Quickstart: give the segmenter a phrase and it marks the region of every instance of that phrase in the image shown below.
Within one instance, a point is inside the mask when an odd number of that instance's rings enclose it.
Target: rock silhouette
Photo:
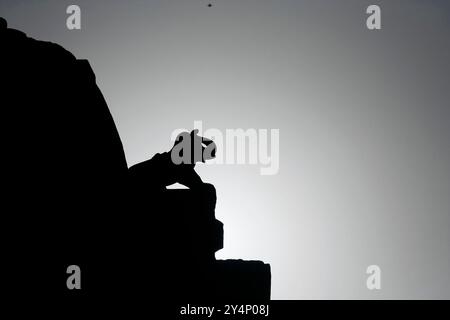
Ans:
[[[88,61],[76,59],[70,52],[53,43],[34,40],[19,31],[7,28],[6,20],[0,19],[0,51],[2,100],[3,172],[3,223],[6,231],[2,233],[4,252],[5,284],[11,295],[38,295],[50,297],[96,301],[101,298],[120,301],[153,298],[181,301],[270,300],[270,266],[258,261],[216,260],[214,254],[223,247],[223,224],[215,218],[216,191],[213,185],[203,182],[194,169],[195,163],[176,165],[170,160],[170,152],[157,154],[149,160],[128,168],[120,137]],[[81,268],[81,290],[67,290],[67,266],[75,264]],[[174,182],[185,184],[190,189],[170,190],[165,187]]]

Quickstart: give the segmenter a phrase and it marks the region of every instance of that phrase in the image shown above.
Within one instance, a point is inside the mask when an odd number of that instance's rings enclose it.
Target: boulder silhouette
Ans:
[[[214,254],[223,247],[223,224],[215,218],[216,192],[214,185],[203,183],[194,170],[194,166],[175,167],[170,161],[169,153],[158,154],[149,160],[128,168],[121,140],[105,100],[96,83],[95,75],[88,61],[76,59],[72,54],[57,44],[34,40],[19,31],[7,28],[6,20],[0,19],[0,52],[3,124],[3,189],[4,216],[2,225],[8,230],[3,235],[4,251],[5,285],[12,295],[34,295],[70,301],[134,301],[167,298],[178,301],[265,300],[270,299],[270,266],[261,262],[235,260],[217,261]],[[71,265],[78,265],[81,270],[81,290],[69,290],[66,285],[67,269]],[[189,190],[166,190],[167,183],[174,180],[193,182]]]

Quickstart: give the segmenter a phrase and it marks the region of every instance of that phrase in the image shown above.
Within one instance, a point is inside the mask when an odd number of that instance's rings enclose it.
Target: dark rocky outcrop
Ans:
[[[128,169],[121,141],[108,107],[96,83],[94,74],[87,60],[80,60],[58,45],[29,38],[22,32],[8,28],[3,18],[0,22],[0,51],[2,126],[2,200],[3,204],[2,217],[4,257],[2,263],[5,270],[3,287],[22,297],[31,294],[56,299],[65,297],[70,301],[98,301],[102,299],[132,300],[137,297],[145,299],[168,298],[184,301],[196,300],[251,299],[270,299],[270,267],[262,262],[217,261],[213,254],[223,246],[223,224],[215,218],[216,191],[212,185],[202,183],[190,190],[165,190],[165,180],[170,175],[177,177],[185,173],[168,170],[170,165],[159,155],[144,163]],[[66,286],[66,267],[72,264],[80,265],[82,272],[82,290],[68,290]]]

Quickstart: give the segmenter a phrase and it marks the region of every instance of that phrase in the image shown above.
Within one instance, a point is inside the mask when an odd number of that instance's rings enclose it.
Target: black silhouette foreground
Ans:
[[[174,165],[170,158],[170,152],[155,155],[152,159],[128,168],[120,138],[106,102],[96,84],[94,74],[87,60],[77,60],[72,54],[56,44],[33,40],[20,31],[7,28],[5,19],[0,19],[0,41],[2,128],[2,204],[2,268],[6,269],[2,276],[2,288],[11,296],[41,295],[49,297],[49,302],[62,296],[98,301],[147,301],[151,299],[184,301],[263,300],[270,299],[271,278],[269,265],[256,261],[228,260],[216,260],[214,254],[223,247],[223,224],[215,218],[216,190],[211,184],[204,183],[194,171],[194,164]],[[66,283],[68,265],[78,265],[81,269],[81,290],[68,290]],[[175,182],[187,185],[189,189],[169,190],[165,187]]]

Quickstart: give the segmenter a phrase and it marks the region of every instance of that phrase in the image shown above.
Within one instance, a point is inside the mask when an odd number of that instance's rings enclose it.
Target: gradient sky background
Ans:
[[[280,170],[277,176],[261,176],[256,165],[230,165],[198,166],[202,178],[216,186],[218,195],[216,215],[225,225],[225,247],[216,257],[264,260],[272,265],[272,299],[417,298],[450,298],[450,25],[450,2],[431,0],[370,1],[360,0],[323,1],[265,0],[213,0],[211,9],[203,0],[156,1],[34,1],[0,0],[0,16],[6,18],[10,27],[22,30],[32,37],[59,43],[80,58],[89,60],[120,132],[129,165],[135,164],[171,147],[170,135],[175,128],[192,128],[194,120],[202,120],[204,128],[280,129]],[[365,25],[366,9],[372,3],[382,7],[382,31],[368,31]],[[82,8],[82,31],[66,30],[66,7],[76,3]],[[382,268],[382,290],[370,292],[366,287],[366,268],[373,263]]]

